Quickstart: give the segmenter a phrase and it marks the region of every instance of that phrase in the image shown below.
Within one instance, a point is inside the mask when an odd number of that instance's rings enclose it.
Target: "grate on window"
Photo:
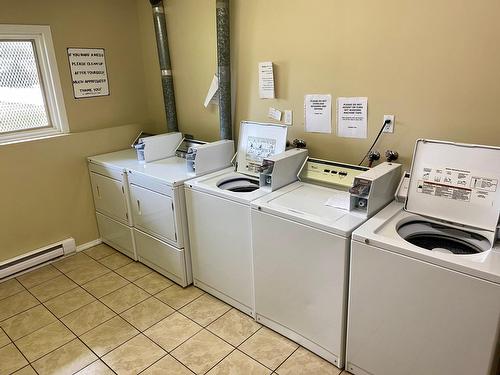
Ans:
[[[47,114],[34,46],[32,41],[22,41],[0,40],[0,133],[8,133],[23,130],[37,129],[50,126],[49,119]]]

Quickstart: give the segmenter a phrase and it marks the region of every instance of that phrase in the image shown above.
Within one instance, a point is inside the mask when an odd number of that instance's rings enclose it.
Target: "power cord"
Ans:
[[[367,152],[364,156],[363,158],[358,165],[361,165],[368,156],[375,145],[379,139],[386,125],[390,124],[391,122],[391,120],[390,119],[386,119],[383,124],[376,138]]]

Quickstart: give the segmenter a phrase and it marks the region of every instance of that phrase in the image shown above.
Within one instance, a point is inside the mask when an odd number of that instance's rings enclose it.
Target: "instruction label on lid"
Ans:
[[[473,174],[469,171],[453,168],[434,168],[424,167],[416,188],[418,193],[430,195],[441,198],[489,206],[493,205],[495,196],[493,193],[497,192],[498,184],[498,179],[493,178],[480,174]]]
[[[276,149],[276,139],[270,138],[266,138],[253,136],[249,136],[246,151],[246,155],[247,167],[248,171],[254,172],[258,172],[258,168],[261,166],[264,159],[274,154]]]

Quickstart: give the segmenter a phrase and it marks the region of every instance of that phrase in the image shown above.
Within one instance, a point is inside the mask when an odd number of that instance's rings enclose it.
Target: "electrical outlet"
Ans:
[[[385,124],[386,120],[390,120],[390,123],[385,125],[383,132],[386,133],[393,133],[394,131],[395,116],[393,115],[384,115],[384,119],[383,120]]]

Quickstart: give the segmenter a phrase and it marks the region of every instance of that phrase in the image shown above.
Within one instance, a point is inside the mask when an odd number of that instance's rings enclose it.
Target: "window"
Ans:
[[[0,143],[48,136],[63,133],[68,131],[67,121],[50,30],[49,26],[5,25],[0,25]]]

